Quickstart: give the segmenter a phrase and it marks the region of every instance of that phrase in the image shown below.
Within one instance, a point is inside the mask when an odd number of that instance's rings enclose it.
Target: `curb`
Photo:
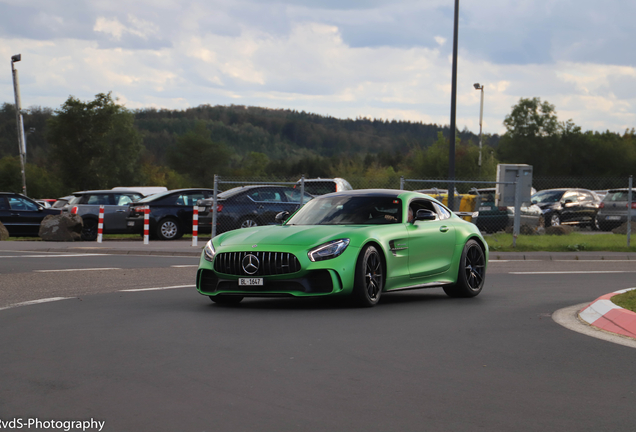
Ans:
[[[578,316],[581,320],[590,325],[599,329],[631,338],[636,340],[636,313],[622,308],[611,301],[611,297],[636,289],[636,288],[629,288],[604,295],[600,297],[578,312]]]

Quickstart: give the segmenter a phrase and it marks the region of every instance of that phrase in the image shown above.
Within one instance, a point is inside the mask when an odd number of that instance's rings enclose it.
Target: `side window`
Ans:
[[[409,205],[409,206],[413,213],[413,215],[416,215],[418,210],[423,209],[431,211],[437,214],[439,219],[439,214],[433,202],[426,200],[413,200]]]
[[[5,198],[4,197],[0,197],[0,210],[8,210],[9,208],[9,206]]]
[[[564,194],[563,198],[564,202],[565,200],[569,200],[573,202],[577,202],[578,200],[578,194],[575,192],[568,192]]]
[[[435,203],[434,204],[434,205],[439,216],[439,217],[441,220],[450,218],[452,216],[451,215],[450,211],[446,209],[446,208]]]
[[[275,190],[258,190],[250,194],[250,196],[254,201],[261,202],[282,202],[282,197],[280,192]]]
[[[9,197],[9,205],[12,210],[16,210],[37,211],[39,207],[35,204],[25,199],[18,197]]]
[[[93,205],[110,205],[111,203],[108,195],[100,194],[98,195],[89,195],[88,200],[87,199],[86,204]]]
[[[192,206],[196,205],[197,201],[205,198],[203,193],[201,192],[196,192],[194,193],[189,193],[181,195],[181,196],[183,203],[182,205],[188,206]]]
[[[117,195],[115,196],[116,200],[116,205],[123,206],[128,204],[132,202],[133,201],[130,196],[124,195]]]

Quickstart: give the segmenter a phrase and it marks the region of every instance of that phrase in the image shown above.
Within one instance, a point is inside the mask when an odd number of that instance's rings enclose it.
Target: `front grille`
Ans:
[[[300,262],[292,253],[270,252],[234,252],[230,253],[218,253],[214,261],[214,270],[219,273],[242,276],[248,276],[253,277],[288,274],[297,272],[301,270]],[[248,255],[252,255],[258,259],[258,268],[256,272],[252,274],[246,273],[243,268],[243,259]]]

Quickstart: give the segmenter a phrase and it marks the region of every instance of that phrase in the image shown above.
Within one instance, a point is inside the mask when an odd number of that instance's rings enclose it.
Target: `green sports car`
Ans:
[[[312,200],[290,217],[287,213],[280,213],[276,218],[283,224],[234,230],[214,237],[204,248],[197,273],[196,285],[199,292],[218,304],[236,304],[246,297],[297,297],[342,296],[352,298],[358,306],[375,306],[382,294],[394,291],[436,287],[441,287],[450,297],[474,297],[483,289],[488,258],[488,247],[476,226],[459,218],[440,202],[422,193],[397,190],[352,190],[324,195]]]

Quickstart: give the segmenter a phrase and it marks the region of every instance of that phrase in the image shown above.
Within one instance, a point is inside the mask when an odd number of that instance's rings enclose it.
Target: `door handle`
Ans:
[[[441,232],[445,232],[449,231],[449,227],[447,226],[441,226],[440,229]]]

